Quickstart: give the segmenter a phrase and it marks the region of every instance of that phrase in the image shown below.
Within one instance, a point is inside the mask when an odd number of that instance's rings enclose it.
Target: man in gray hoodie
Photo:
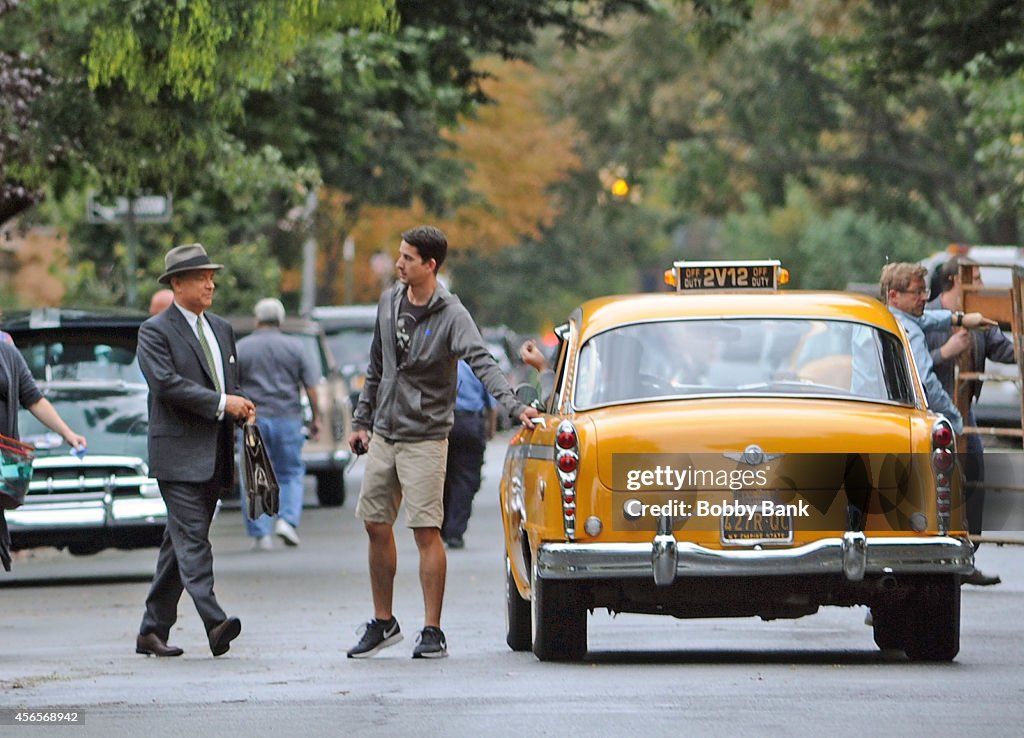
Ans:
[[[436,278],[447,253],[447,239],[436,227],[420,226],[403,233],[396,265],[399,282],[381,296],[366,378],[355,412],[349,444],[355,454],[368,453],[356,514],[363,522],[369,538],[369,567],[375,618],[365,624],[360,642],[346,653],[351,658],[366,658],[403,639],[392,609],[397,556],[393,527],[403,498],[406,505],[407,526],[412,528],[420,559],[419,573],[424,601],[424,624],[412,658],[444,658],[448,651],[440,621],[446,574],[446,554],[440,531],[443,520],[443,491],[449,432],[454,422],[458,359],[464,359],[504,411],[533,428],[531,419],[540,413],[520,403],[491,355],[467,309]]]

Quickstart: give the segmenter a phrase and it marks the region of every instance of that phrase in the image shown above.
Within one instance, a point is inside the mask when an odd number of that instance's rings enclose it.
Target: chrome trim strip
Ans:
[[[64,490],[85,491],[95,489],[109,491],[136,488],[156,480],[143,476],[121,477],[112,475],[108,477],[80,477],[73,479],[55,479],[51,477],[30,482],[28,494],[60,492]]]
[[[555,458],[555,449],[553,445],[547,444],[529,444],[524,446],[525,450],[524,456],[528,459],[553,462]]]
[[[148,474],[148,468],[145,462],[138,457],[115,455],[87,454],[80,459],[69,454],[36,457],[33,463],[33,469],[66,468],[83,468],[113,466],[120,466],[133,468],[139,470],[142,475]]]
[[[749,398],[761,399],[818,400],[849,402],[880,405],[897,408],[914,409],[924,409],[894,401],[847,395],[820,393],[764,393],[746,392],[739,390],[731,390],[719,392],[689,393],[629,399],[584,406],[572,406],[574,412],[585,412],[619,406],[629,406],[641,404],[695,400]]]
[[[836,536],[788,549],[742,550],[715,550],[687,542],[676,543],[676,576],[689,577],[844,574],[844,540]],[[654,543],[543,543],[537,553],[537,572],[539,577],[553,579],[589,579],[639,577],[653,577]],[[919,537],[866,537],[864,569],[868,573],[922,574],[927,573],[968,574],[973,571],[973,547],[969,540],[948,536]]]

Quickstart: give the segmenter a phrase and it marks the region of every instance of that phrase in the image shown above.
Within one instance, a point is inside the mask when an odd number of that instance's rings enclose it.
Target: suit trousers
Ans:
[[[158,556],[155,575],[146,601],[145,612],[140,629],[141,634],[153,633],[166,641],[177,618],[177,606],[184,589],[192,598],[207,632],[226,619],[226,615],[219,605],[214,594],[213,558],[209,532],[222,485],[216,482],[196,483],[158,480],[160,491],[167,508],[167,525]]]

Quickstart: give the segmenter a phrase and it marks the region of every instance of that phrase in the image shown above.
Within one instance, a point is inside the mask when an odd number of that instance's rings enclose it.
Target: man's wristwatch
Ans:
[[[953,324],[958,327],[963,325],[964,319],[964,312],[960,311],[953,311]]]

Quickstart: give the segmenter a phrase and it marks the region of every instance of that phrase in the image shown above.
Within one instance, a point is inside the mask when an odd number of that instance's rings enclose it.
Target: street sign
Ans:
[[[164,223],[170,220],[172,212],[172,196],[155,195],[134,197],[131,201],[131,212],[136,223]],[[117,197],[111,202],[103,203],[98,201],[90,194],[87,201],[87,219],[89,223],[100,224],[118,224],[123,223],[128,219],[129,211],[129,197]]]

